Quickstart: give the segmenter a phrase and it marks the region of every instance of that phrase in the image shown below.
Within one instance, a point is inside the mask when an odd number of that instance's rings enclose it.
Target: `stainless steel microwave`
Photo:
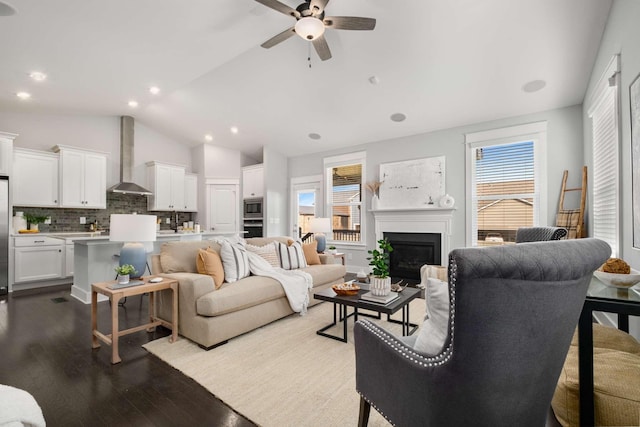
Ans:
[[[245,219],[256,218],[263,219],[263,198],[250,198],[248,199],[244,199],[243,215]]]

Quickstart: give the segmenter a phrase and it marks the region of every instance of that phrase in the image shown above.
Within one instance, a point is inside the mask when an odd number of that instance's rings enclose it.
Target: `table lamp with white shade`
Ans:
[[[147,263],[147,250],[144,243],[148,242],[152,242],[156,240],[156,225],[157,217],[153,215],[121,214],[111,214],[110,219],[110,231],[109,240],[116,242],[125,242],[120,252],[119,263],[120,266],[128,264],[132,265],[136,271],[130,277],[139,277],[143,275],[146,269]]]
[[[326,237],[324,233],[332,232],[330,218],[317,218],[315,217],[310,219],[309,224],[309,232],[314,233],[314,237],[317,243],[317,252],[320,253],[324,252],[326,247]]]

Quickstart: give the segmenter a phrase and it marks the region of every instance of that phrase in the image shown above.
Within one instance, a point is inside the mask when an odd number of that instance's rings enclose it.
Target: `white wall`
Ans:
[[[581,175],[583,153],[582,116],[582,106],[573,106],[565,108],[505,119],[379,142],[312,155],[293,158],[289,159],[289,174],[290,178],[318,174],[322,174],[322,160],[325,156],[362,150],[366,151],[367,159],[366,181],[377,179],[380,163],[444,155],[446,159],[446,192],[454,197],[456,210],[453,219],[452,248],[463,247],[466,241],[465,220],[465,152],[464,137],[466,133],[546,120],[548,125],[547,140],[547,201],[548,211],[546,217],[547,224],[554,224],[559,196],[563,170],[569,170],[570,182],[578,183]],[[369,270],[366,250],[373,248],[375,240],[372,215],[367,213],[365,229],[367,247],[345,247],[339,248],[352,256],[347,263],[349,271],[357,271],[360,267]],[[366,195],[366,208],[369,209],[370,196]]]

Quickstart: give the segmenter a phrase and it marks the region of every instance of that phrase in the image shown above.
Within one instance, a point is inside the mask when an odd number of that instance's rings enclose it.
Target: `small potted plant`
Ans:
[[[38,228],[38,224],[43,223],[48,219],[48,216],[25,213],[24,216],[28,224],[29,230],[34,231],[38,231],[39,227]]]
[[[329,246],[328,249],[329,254],[335,255],[337,253],[337,249],[336,247],[332,245],[333,246]]]
[[[385,296],[389,294],[391,286],[391,278],[389,275],[389,255],[393,250],[391,245],[386,238],[377,241],[378,248],[367,252],[372,256],[366,259],[370,261],[369,265],[373,266],[373,276],[371,279],[371,291],[373,295],[380,296]]]
[[[118,283],[121,284],[126,284],[129,282],[130,276],[133,272],[134,275],[136,272],[135,268],[132,265],[128,264],[123,264],[115,268],[116,273],[117,271],[118,277]]]

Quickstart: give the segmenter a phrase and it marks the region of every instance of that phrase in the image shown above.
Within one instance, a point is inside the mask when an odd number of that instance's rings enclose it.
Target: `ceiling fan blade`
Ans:
[[[324,35],[322,35],[312,40],[312,43],[317,53],[322,61],[326,61],[332,57],[331,52],[328,45]]]
[[[296,18],[300,18],[300,13],[296,10],[282,3],[277,0],[255,0],[255,1],[286,15],[292,16]]]
[[[374,30],[376,23],[376,19],[372,18],[358,17],[354,17],[337,16],[333,17],[326,17],[323,21],[326,27],[335,29],[344,30]]]
[[[272,47],[284,41],[294,35],[295,31],[294,27],[291,27],[271,38],[265,42],[261,44],[261,47],[267,49]]]
[[[319,14],[323,12],[329,0],[311,0],[310,3],[310,10],[312,10],[314,15],[315,15]]]

